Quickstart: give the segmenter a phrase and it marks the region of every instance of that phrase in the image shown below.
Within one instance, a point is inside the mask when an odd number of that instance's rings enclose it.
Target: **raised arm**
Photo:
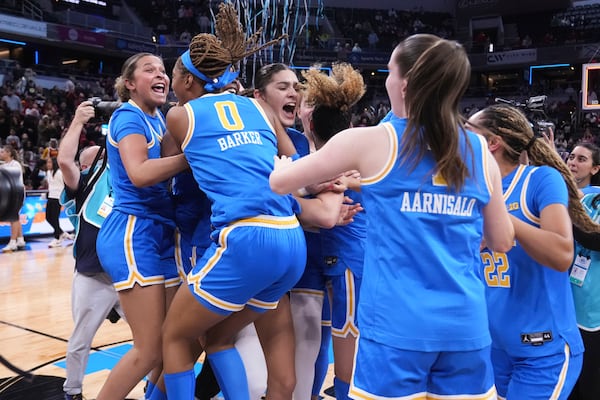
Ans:
[[[91,101],[83,101],[77,108],[72,121],[66,133],[61,141],[57,158],[58,163],[62,173],[65,186],[73,191],[77,190],[80,179],[80,170],[75,161],[76,156],[78,151],[80,135],[84,126],[95,114],[94,108]]]

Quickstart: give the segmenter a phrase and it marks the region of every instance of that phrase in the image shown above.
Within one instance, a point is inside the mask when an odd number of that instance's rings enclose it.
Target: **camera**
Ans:
[[[535,132],[537,135],[541,135],[545,133],[547,134],[549,130],[550,129],[555,130],[555,124],[551,122],[543,120],[533,121]]]
[[[88,99],[92,104],[95,110],[96,116],[110,116],[116,109],[120,107],[122,103],[118,101],[104,101],[99,97],[93,97]]]
[[[549,129],[555,130],[555,124],[549,120],[545,112],[545,108],[547,97],[546,95],[532,96],[523,103],[513,100],[509,100],[496,97],[495,102],[500,103],[509,104],[522,110],[525,114],[536,136],[540,137],[548,133]]]
[[[15,170],[0,168],[0,221],[13,221],[19,218],[19,212],[23,204],[25,190],[22,184],[19,176],[20,172]]]

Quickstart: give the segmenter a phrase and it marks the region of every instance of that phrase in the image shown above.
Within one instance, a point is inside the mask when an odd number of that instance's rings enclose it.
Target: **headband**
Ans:
[[[189,72],[198,78],[206,82],[204,88],[209,92],[214,92],[224,87],[232,82],[236,79],[239,74],[239,71],[231,71],[231,64],[227,66],[225,72],[218,77],[214,78],[210,78],[205,75],[196,68],[193,64],[190,55],[190,51],[188,50],[181,55],[181,59],[183,64]]]

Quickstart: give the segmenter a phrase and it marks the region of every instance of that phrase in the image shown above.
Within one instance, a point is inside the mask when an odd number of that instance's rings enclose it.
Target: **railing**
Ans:
[[[86,28],[95,31],[109,34],[112,33],[135,39],[141,39],[150,41],[152,37],[152,29],[145,26],[141,26],[129,23],[124,23],[97,16],[91,15],[69,10],[54,13],[61,23],[68,26],[76,26]]]
[[[34,20],[41,21],[43,20],[43,12],[39,6],[28,0],[24,0],[22,4],[22,11],[23,15],[29,18]]]

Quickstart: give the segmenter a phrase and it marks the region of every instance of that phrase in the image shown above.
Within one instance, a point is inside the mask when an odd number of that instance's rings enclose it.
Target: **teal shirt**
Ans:
[[[579,255],[590,258],[591,262],[589,268],[582,285],[571,284],[576,311],[576,315],[577,323],[580,329],[588,331],[595,331],[600,330],[600,252],[587,249],[576,242],[575,257]],[[592,193],[584,196],[582,200],[584,207],[590,216],[596,223],[600,223],[600,205],[592,206],[593,199],[599,194]]]

